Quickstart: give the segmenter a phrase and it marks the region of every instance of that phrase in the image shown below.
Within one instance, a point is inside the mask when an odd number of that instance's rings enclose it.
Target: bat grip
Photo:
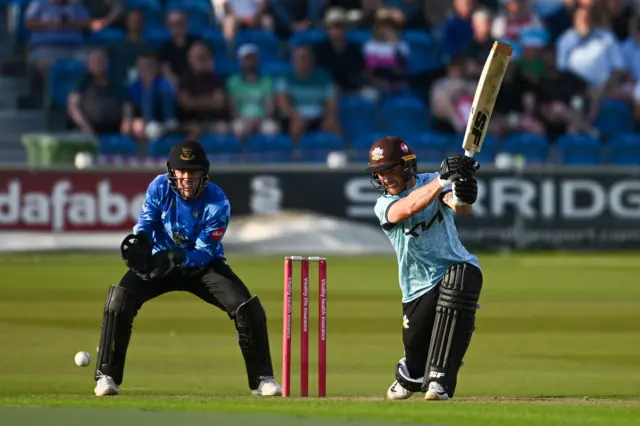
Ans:
[[[475,152],[467,150],[465,150],[465,156],[469,157],[473,157],[475,153]]]
[[[456,205],[463,206],[461,205],[466,205],[466,203],[462,202],[453,194],[453,198]],[[472,158],[474,156],[475,152],[469,150],[465,150],[465,156]]]

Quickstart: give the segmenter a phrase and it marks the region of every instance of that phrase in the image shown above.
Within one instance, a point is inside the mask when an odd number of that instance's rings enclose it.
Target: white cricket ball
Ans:
[[[88,352],[84,352],[80,351],[82,352],[77,352],[74,359],[76,365],[82,367],[86,366],[90,364],[91,360],[90,354]]]

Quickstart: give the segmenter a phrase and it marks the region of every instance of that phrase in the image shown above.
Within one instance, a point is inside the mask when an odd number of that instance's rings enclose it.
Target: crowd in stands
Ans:
[[[309,135],[325,135],[315,141],[329,149],[342,146],[364,149],[380,133],[394,133],[427,148],[441,137],[458,139],[452,146],[458,150],[482,67],[495,39],[511,43],[515,49],[490,125],[490,138],[497,143],[522,134],[554,143],[568,134],[577,134],[601,144],[638,129],[640,121],[640,20],[632,0],[574,0],[537,2],[533,0],[452,0],[444,17],[436,16],[429,5],[440,2],[419,0],[134,0],[31,0],[23,12],[30,67],[41,77],[53,107],[67,111],[69,128],[99,136],[121,134],[135,142],[134,155],[160,155],[168,148],[159,141],[173,134],[196,138],[217,137],[246,147],[258,135],[283,135],[296,148],[307,142]]]

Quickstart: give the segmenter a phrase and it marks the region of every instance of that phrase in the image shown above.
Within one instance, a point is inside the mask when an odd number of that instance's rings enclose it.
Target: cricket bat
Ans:
[[[513,47],[508,44],[496,41],[493,46],[484,65],[475,93],[462,144],[466,156],[471,157],[480,152],[489,124],[497,97],[513,51]]]

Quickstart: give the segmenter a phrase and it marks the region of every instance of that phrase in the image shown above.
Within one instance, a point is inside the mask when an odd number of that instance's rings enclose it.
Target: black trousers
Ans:
[[[174,291],[187,291],[198,297],[204,301],[225,311],[230,318],[234,319],[235,313],[238,307],[251,298],[250,292],[244,283],[232,270],[224,259],[215,259],[208,268],[201,273],[190,276],[176,269],[164,277],[150,281],[145,281],[132,271],[128,271],[123,277],[119,285],[134,293],[138,304],[136,311],[140,309],[144,303],[163,294]]]
[[[418,379],[424,377],[430,342],[435,320],[436,309],[439,293],[439,285],[435,287],[420,297],[410,302],[403,304],[403,341],[407,368],[411,378]]]
[[[128,271],[117,286],[110,287],[105,304],[100,345],[95,373],[96,381],[103,375],[111,376],[118,386],[123,380],[126,355],[132,332],[133,322],[139,311],[145,303],[163,294],[173,291],[187,291],[225,312],[235,323],[238,342],[245,362],[250,390],[257,389],[262,377],[273,376],[273,370],[267,328],[266,315],[259,299],[252,295],[244,283],[230,268],[225,259],[220,258],[214,260],[203,270],[197,273],[188,273],[176,268],[166,276],[152,280],[144,280],[132,271]]]

